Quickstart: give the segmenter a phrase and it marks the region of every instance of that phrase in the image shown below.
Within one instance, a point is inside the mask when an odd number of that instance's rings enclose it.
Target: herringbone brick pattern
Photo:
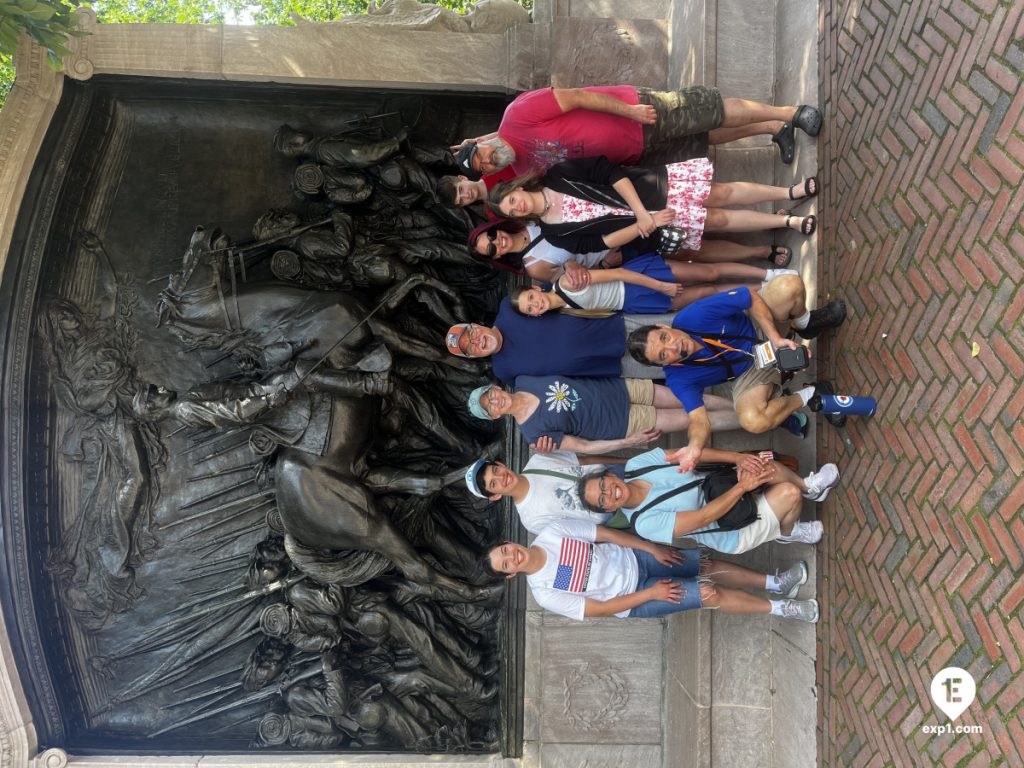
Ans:
[[[822,345],[824,365],[842,390],[876,395],[881,405],[875,419],[854,421],[843,433],[823,425],[818,449],[844,470],[844,483],[825,505],[826,543],[818,566],[824,616],[819,628],[819,763],[826,766],[1024,766],[1024,513],[1024,328],[1020,322],[1024,306],[1024,117],[1024,2],[995,0],[842,0],[821,3],[823,102],[827,120],[819,148],[823,229],[819,240],[821,291],[845,298],[851,315],[838,336]],[[978,700],[956,723],[983,725],[982,735],[925,735],[920,726],[947,722],[931,703],[928,690],[932,675],[950,664],[968,669],[978,682]]]

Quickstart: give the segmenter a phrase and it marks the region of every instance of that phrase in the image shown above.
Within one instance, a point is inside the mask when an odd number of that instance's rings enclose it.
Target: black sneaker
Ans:
[[[820,412],[822,407],[822,401],[818,393],[830,395],[834,395],[835,391],[831,382],[827,380],[823,380],[812,383],[817,393],[811,397],[808,402],[808,408],[813,412]],[[844,427],[847,421],[847,414],[831,414],[822,414],[827,422],[836,427]]]
[[[846,319],[846,304],[841,300],[833,300],[824,307],[811,311],[808,325],[804,328],[794,330],[804,339],[814,339],[823,331],[829,328],[839,327]]]

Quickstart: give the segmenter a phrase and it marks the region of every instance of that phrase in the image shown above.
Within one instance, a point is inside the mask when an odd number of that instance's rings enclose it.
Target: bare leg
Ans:
[[[782,483],[790,483],[798,487],[803,494],[808,491],[807,487],[802,478],[794,472],[784,465],[778,462],[772,462],[775,466],[775,475],[768,482],[769,485],[776,485]]]
[[[710,424],[711,432],[716,432],[731,431],[738,430],[740,426],[738,415],[734,409],[730,408],[729,410],[711,411],[707,413]]]
[[[760,295],[771,310],[779,331],[783,334],[788,333],[790,319],[799,317],[807,312],[806,299],[806,291],[803,281],[799,276],[791,275],[784,275],[771,281],[760,291]]]
[[[689,425],[689,418],[687,412],[681,408],[658,408],[656,411],[656,420],[655,427],[665,433],[685,431]]]
[[[793,525],[799,518],[802,505],[802,494],[799,488],[791,483],[781,483],[768,488],[765,493],[766,500],[779,521],[782,535],[789,535],[792,531]]]
[[[654,391],[653,406],[657,409],[677,409],[682,408],[682,404],[676,396],[672,392],[670,388],[664,385],[654,384]]]
[[[700,250],[695,251],[686,249],[680,250],[670,258],[681,261],[693,261],[705,263],[733,262],[757,259],[771,259],[771,246],[750,246],[728,240],[718,239],[706,239],[702,241]]]
[[[710,192],[704,204],[705,208],[717,208],[733,205],[751,205],[766,202],[781,200],[789,200],[790,188],[774,186],[749,182],[734,182],[720,183],[712,182]],[[792,188],[797,200],[804,197],[803,183],[799,182]]]
[[[722,127],[734,127],[764,121],[791,121],[796,111],[796,106],[774,106],[750,100],[735,98],[724,98],[723,103],[723,118]]]
[[[665,385],[655,384],[653,406],[657,409],[681,409],[683,406],[676,396],[672,393],[671,389]],[[704,395],[705,408],[709,411],[726,411],[733,410],[733,405],[730,399],[715,395]]]
[[[704,230],[710,232],[746,232],[787,228],[787,218],[789,223],[788,228],[800,232],[804,217],[765,213],[757,211],[719,208],[708,208]]]
[[[677,310],[682,308],[697,300],[714,294],[736,289],[745,285],[741,283],[710,283],[712,284],[692,285],[683,288],[682,292],[673,297],[671,305],[671,310]]]
[[[803,407],[803,402],[797,394],[768,400],[771,389],[767,384],[754,388],[745,393],[735,405],[739,423],[744,430],[756,434],[764,433],[782,424],[788,416]]]
[[[770,120],[729,127],[723,127],[711,130],[708,135],[710,144],[715,145],[734,141],[759,135],[769,135],[773,136],[781,130],[784,124],[784,120]]]
[[[677,261],[666,261],[677,283],[712,283],[721,280],[730,280],[761,281],[765,279],[767,274],[765,269],[751,265],[726,262],[718,263],[689,263]]]
[[[771,604],[766,598],[756,596],[744,591],[721,587],[714,584],[701,584],[701,590],[702,606],[709,608],[717,608],[724,613],[735,614],[770,614]]]
[[[685,410],[679,409],[656,409],[656,427],[664,433],[685,431],[689,425],[689,417]],[[708,411],[708,417],[711,424],[711,432],[734,430],[740,428],[737,413],[730,408],[729,410]]]
[[[705,394],[704,399],[705,407],[709,412],[714,411],[733,411],[734,407],[731,399],[720,396]]]
[[[766,575],[741,565],[721,560],[709,560],[701,569],[701,575],[708,577],[717,584],[729,587],[745,589],[764,589]]]

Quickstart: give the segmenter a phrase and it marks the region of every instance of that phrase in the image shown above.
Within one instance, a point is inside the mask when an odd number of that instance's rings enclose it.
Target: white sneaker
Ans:
[[[804,621],[810,623],[817,623],[818,621],[820,612],[817,600],[813,599],[807,600],[785,600],[780,608],[782,617]]]
[[[808,569],[805,561],[800,561],[781,573],[777,570],[775,575],[776,579],[777,588],[773,591],[787,598],[794,598],[798,592],[800,586],[807,582],[808,578]]]
[[[826,499],[831,489],[837,486],[840,478],[838,467],[832,463],[826,463],[817,471],[811,473],[803,480],[808,489],[803,497],[819,503]]]
[[[793,527],[791,534],[787,536],[779,536],[775,541],[781,543],[800,543],[815,544],[819,542],[823,535],[823,524],[819,521],[811,521],[807,522],[796,522]]]

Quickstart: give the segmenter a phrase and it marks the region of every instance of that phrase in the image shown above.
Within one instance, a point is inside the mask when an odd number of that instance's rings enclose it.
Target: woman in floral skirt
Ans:
[[[489,197],[489,206],[494,214],[521,221],[538,222],[545,241],[575,254],[623,246],[639,238],[651,237],[661,228],[670,227],[677,231],[678,247],[696,251],[701,245],[703,232],[743,232],[787,228],[809,237],[816,230],[816,217],[724,208],[731,205],[747,205],[782,200],[794,201],[796,206],[818,194],[818,180],[813,176],[789,188],[744,182],[712,183],[713,165],[705,158],[651,168],[621,167],[602,157],[568,161],[552,166],[543,176],[531,174],[494,186]],[[662,245],[656,238],[654,248]]]

